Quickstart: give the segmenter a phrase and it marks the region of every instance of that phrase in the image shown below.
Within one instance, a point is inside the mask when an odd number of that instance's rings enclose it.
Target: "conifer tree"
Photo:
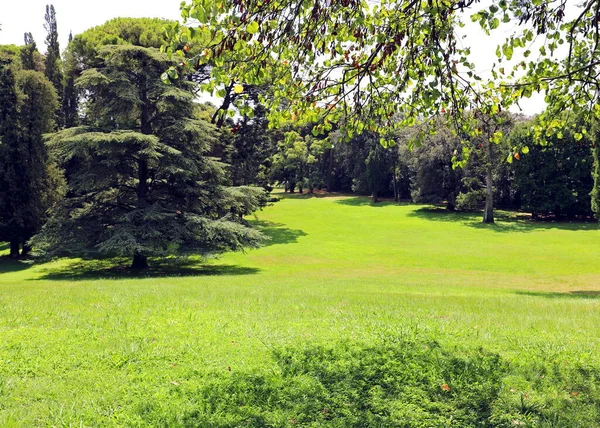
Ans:
[[[224,178],[224,166],[206,155],[215,138],[215,131],[208,122],[198,119],[198,106],[194,101],[193,84],[183,79],[173,85],[164,85],[159,76],[173,63],[157,49],[126,45],[101,46],[98,50],[98,62],[95,67],[86,69],[76,82],[76,87],[88,95],[85,113],[86,125],[61,131],[52,137],[49,145],[62,164],[70,164],[68,196],[53,212],[53,216],[33,242],[41,250],[50,253],[82,256],[119,255],[133,258],[132,268],[147,268],[147,257],[192,253],[217,253],[257,245],[261,238],[260,233],[244,225],[241,216],[260,208],[263,192],[249,188],[228,188],[221,185]]]
[[[75,80],[77,76],[77,65],[72,51],[69,47],[65,53],[64,67],[65,71],[63,86],[62,109],[62,116],[64,119],[65,128],[75,127],[78,123],[78,108],[77,93],[75,87]],[[73,38],[72,33],[69,33],[69,45]]]
[[[39,230],[45,221],[47,211],[54,201],[60,179],[55,170],[49,165],[47,152],[42,135],[52,130],[54,123],[54,113],[57,107],[56,94],[50,82],[40,72],[29,70],[18,70],[11,61],[4,60],[0,66],[0,240],[10,241],[11,247],[10,255],[18,258],[22,246],[25,254],[28,249],[27,241]]]
[[[47,32],[46,42],[47,50],[45,61],[45,74],[48,79],[54,86],[59,97],[59,105],[62,105],[63,83],[63,77],[62,64],[58,39],[58,29],[55,9],[53,5],[47,5],[46,8],[44,29],[45,28]],[[57,127],[59,128],[63,126],[64,119],[61,111],[57,109]]]
[[[24,41],[25,45],[21,49],[21,62],[23,69],[28,70],[36,70],[35,54],[37,51],[37,47],[32,35],[29,31],[24,34]]]

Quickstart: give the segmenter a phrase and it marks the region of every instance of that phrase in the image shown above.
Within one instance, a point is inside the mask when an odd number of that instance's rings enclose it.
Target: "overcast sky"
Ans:
[[[61,50],[65,48],[70,30],[75,35],[116,17],[155,17],[178,20],[180,0],[175,0],[53,0],[56,12]],[[46,4],[48,0],[0,0],[0,44],[23,44],[23,33],[31,31],[40,51],[45,52],[44,40],[46,33],[43,27]],[[467,24],[465,31],[466,37],[463,41],[464,46],[470,46],[472,51],[472,61],[476,64],[478,72],[485,77],[495,59],[496,46],[513,30],[510,26],[494,31],[492,36],[486,36],[466,16],[464,20]],[[523,100],[522,105],[525,114],[533,114],[541,111],[544,106],[542,98],[538,96],[528,100]],[[479,7],[485,7],[486,0]]]

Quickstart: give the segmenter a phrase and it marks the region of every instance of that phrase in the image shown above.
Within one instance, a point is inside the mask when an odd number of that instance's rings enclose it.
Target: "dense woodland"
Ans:
[[[340,192],[370,195],[375,203],[383,199],[445,205],[448,210],[484,210],[484,221],[492,223],[494,207],[527,211],[535,217],[562,219],[591,217],[597,192],[594,184],[595,141],[593,132],[580,132],[593,128],[590,118],[574,109],[560,112],[561,132],[540,133],[547,125],[547,117],[526,117],[497,110],[465,109],[460,113],[462,130],[469,122],[469,139],[456,130],[457,121],[438,116],[428,120],[407,122],[405,112],[385,110],[387,127],[351,124],[346,116],[332,122],[305,111],[302,121],[293,115],[272,115],[274,101],[286,110],[292,100],[282,100],[278,85],[263,74],[262,80],[231,83],[216,91],[223,103],[218,106],[202,100],[201,91],[216,82],[223,60],[201,61],[191,68],[167,46],[177,38],[180,51],[192,59],[209,56],[201,44],[188,42],[188,34],[175,23],[156,19],[118,18],[73,37],[62,51],[58,43],[58,24],[54,7],[49,5],[45,17],[47,37],[41,50],[29,32],[24,34],[24,46],[0,46],[0,241],[10,242],[10,257],[28,256],[31,251],[45,256],[131,256],[135,269],[148,267],[147,257],[193,254],[207,255],[259,245],[264,237],[243,219],[268,203],[270,190],[279,187],[291,193]],[[252,23],[245,27],[249,36],[259,31]],[[361,132],[348,132],[349,123]]]

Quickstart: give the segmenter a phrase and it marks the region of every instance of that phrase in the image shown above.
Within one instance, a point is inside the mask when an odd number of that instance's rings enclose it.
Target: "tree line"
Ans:
[[[322,190],[370,195],[375,203],[382,198],[428,204],[443,204],[450,210],[480,210],[486,207],[487,176],[490,171],[493,207],[528,211],[535,217],[572,218],[592,216],[592,194],[594,187],[593,141],[588,137],[577,139],[572,131],[578,118],[565,114],[565,119],[569,125],[561,134],[552,136],[541,144],[533,134],[533,128],[539,125],[539,119],[505,113],[504,136],[493,144],[484,134],[472,141],[468,156],[462,163],[460,158],[464,145],[444,120],[437,120],[435,131],[426,137],[418,147],[410,147],[411,136],[418,129],[408,128],[397,130],[392,147],[383,147],[380,143],[380,134],[365,132],[344,142],[336,130],[325,136],[315,136],[312,132],[317,123],[299,127],[290,122],[276,130],[269,130],[265,109],[261,105],[253,118],[244,117],[230,124],[232,135],[226,142],[226,157],[231,166],[234,180],[240,184],[252,184],[269,187],[280,186],[287,192],[311,193]]]

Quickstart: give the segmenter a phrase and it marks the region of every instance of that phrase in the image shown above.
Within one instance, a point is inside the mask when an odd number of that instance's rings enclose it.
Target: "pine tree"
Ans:
[[[59,97],[59,105],[62,105],[62,95],[64,90],[63,85],[63,77],[62,64],[58,39],[58,30],[55,9],[53,5],[47,5],[46,10],[44,27],[47,32],[46,42],[47,50],[45,61],[45,74],[48,79],[54,86]],[[57,127],[61,128],[65,122],[61,111],[57,109]]]
[[[158,49],[127,45],[99,47],[97,67],[86,69],[76,83],[77,88],[89,94],[85,114],[86,126],[63,130],[52,137],[51,148],[62,163],[70,165],[68,196],[54,211],[51,219],[33,242],[38,248],[49,253],[83,256],[106,255],[119,255],[133,258],[132,268],[147,268],[147,257],[192,253],[217,253],[257,245],[262,236],[256,231],[244,225],[241,217],[257,209],[261,204],[263,192],[249,188],[228,188],[221,185],[224,177],[224,166],[205,155],[214,141],[215,131],[208,122],[197,119],[198,109],[190,83],[183,79],[174,85],[165,85],[159,77],[172,63]]]
[[[42,135],[52,130],[54,122],[54,115],[57,105],[55,90],[42,73],[30,70],[14,70],[14,65],[4,60],[0,66],[0,136],[2,140],[0,147],[0,239],[11,242],[11,257],[18,257],[22,245],[25,254],[28,248],[27,242],[41,227],[45,221],[48,208],[56,201],[55,194],[60,180],[48,162],[48,156]]]

